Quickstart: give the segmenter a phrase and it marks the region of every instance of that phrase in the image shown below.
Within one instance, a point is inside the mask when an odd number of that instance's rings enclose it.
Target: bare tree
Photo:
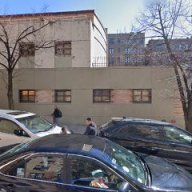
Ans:
[[[42,30],[52,23],[52,22],[44,20],[45,19],[41,18],[37,21],[38,20],[32,21],[32,20],[27,22],[27,21],[19,23],[20,22],[15,21],[15,19],[10,16],[1,16],[0,19],[0,67],[6,70],[7,85],[7,89],[8,105],[9,109],[13,109],[14,107],[13,92],[13,77],[14,71],[20,60],[24,55],[25,57],[27,52],[29,56],[30,54],[35,52],[35,50],[46,48],[50,48],[52,46],[52,42],[50,41],[45,41],[41,39],[40,38],[40,34]]]
[[[146,9],[137,20],[141,30],[149,31],[151,36],[162,39],[166,50],[166,55],[169,59],[169,65],[171,64],[174,70],[175,76],[179,91],[183,110],[186,128],[187,130],[192,132],[192,80],[189,76],[187,70],[185,61],[180,58],[174,51],[171,45],[172,39],[182,35],[185,30],[190,31],[186,29],[191,27],[191,23],[186,24],[186,18],[190,18],[188,17],[191,16],[189,3],[185,0],[157,0],[150,3],[146,8]]]

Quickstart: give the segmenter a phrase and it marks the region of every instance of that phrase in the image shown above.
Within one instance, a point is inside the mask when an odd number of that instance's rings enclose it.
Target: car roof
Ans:
[[[14,118],[20,118],[33,115],[35,114],[31,112],[29,112],[18,110],[12,110],[4,109],[0,109],[0,116],[6,116]]]
[[[163,125],[170,125],[172,124],[164,121],[161,121],[150,119],[134,118],[132,117],[113,117],[112,116],[111,121],[120,122],[131,122],[146,123],[156,124]]]
[[[71,134],[67,135],[63,134],[53,134],[35,140],[35,141],[30,144],[29,149],[32,148],[40,149],[41,148],[51,148],[49,149],[58,148],[73,148],[78,150],[82,150],[83,145],[93,145],[93,147],[98,149],[103,150],[105,146],[106,140],[106,139],[100,137],[90,136],[78,134]]]
[[[27,151],[44,152],[48,152],[61,153],[65,152],[68,153],[72,153],[86,155],[100,159],[104,158],[105,156],[105,150],[111,148],[110,145],[111,140],[110,142],[108,139],[95,136],[91,136],[79,134],[67,134],[69,135],[61,134],[51,134],[34,140],[27,146],[25,150]]]

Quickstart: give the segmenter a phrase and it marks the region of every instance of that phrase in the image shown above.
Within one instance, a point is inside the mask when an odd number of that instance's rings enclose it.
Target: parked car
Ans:
[[[145,119],[129,118],[114,118],[100,127],[100,135],[109,139],[123,146],[128,149],[134,150],[134,151],[153,155],[165,158],[172,162],[177,164],[181,166],[191,172],[192,172],[192,134],[188,132],[183,129],[179,128],[172,124],[165,122]]]
[[[0,155],[0,187],[1,191],[27,192],[31,191],[46,192],[44,191],[54,192],[58,191],[69,192],[108,192],[106,191],[115,192],[160,192],[177,192],[192,191],[192,175],[183,169],[160,158],[147,155],[140,156],[107,139],[99,137],[73,134],[71,135],[57,134],[39,138],[27,143],[21,144],[6,152]]]
[[[19,145],[19,143],[15,143],[15,144],[8,145],[0,147],[0,154],[1,154],[16,146],[17,145]]]
[[[23,142],[23,141],[32,139],[37,137],[41,137],[50,134],[57,133],[61,133],[61,127],[53,125],[45,119],[38,115],[30,112],[15,110],[0,110],[0,147],[14,144]]]

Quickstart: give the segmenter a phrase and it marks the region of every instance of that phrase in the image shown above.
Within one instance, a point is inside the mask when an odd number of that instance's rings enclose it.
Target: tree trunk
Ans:
[[[173,53],[170,46],[169,42],[167,38],[164,38],[164,39],[170,59],[171,59],[174,70],[175,75],[177,83],[178,88],[180,95],[181,102],[184,115],[185,127],[188,131],[192,132],[192,104],[190,91],[185,80],[185,74],[182,74],[182,70],[180,75],[179,71],[179,62]],[[187,92],[187,96],[185,96],[185,92]],[[182,85],[182,81],[184,82]],[[188,101],[190,102],[187,102]]]
[[[8,108],[10,109],[14,109],[14,105],[13,94],[13,71],[11,70],[12,71],[8,71],[8,88],[7,92],[8,102]]]

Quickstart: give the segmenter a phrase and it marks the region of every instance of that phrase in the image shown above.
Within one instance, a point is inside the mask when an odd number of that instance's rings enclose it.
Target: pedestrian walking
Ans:
[[[84,135],[97,135],[97,126],[95,122],[94,123],[90,117],[89,116],[86,120],[86,125],[87,125],[86,129],[84,133]]]
[[[52,114],[53,118],[53,123],[56,125],[60,125],[60,120],[62,116],[62,114],[61,110],[57,107],[56,106]]]

